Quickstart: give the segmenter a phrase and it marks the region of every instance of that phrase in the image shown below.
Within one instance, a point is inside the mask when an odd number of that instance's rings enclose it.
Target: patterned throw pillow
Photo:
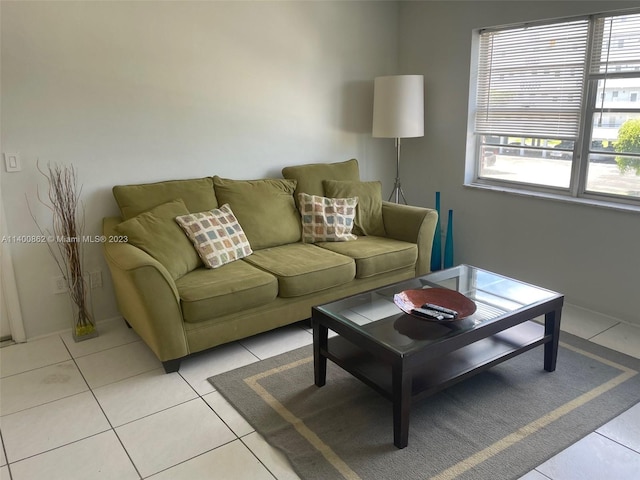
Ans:
[[[325,241],[346,241],[358,239],[351,233],[354,223],[358,198],[328,198],[299,192],[298,196],[302,223],[302,243],[311,243]]]
[[[174,219],[180,225],[193,244],[198,254],[206,266],[210,268],[217,268],[223,265],[245,257],[253,253],[249,243],[241,227],[227,203],[218,208],[210,211],[179,216]]]

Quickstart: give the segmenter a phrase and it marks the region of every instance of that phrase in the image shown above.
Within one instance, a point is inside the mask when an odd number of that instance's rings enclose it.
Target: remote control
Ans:
[[[453,315],[454,318],[458,316],[458,312],[454,310],[443,307],[439,305],[429,303],[425,303],[421,308],[433,310],[451,315]]]
[[[422,308],[412,308],[412,313],[422,317],[434,319],[438,320],[451,319],[456,318],[452,315],[434,310]]]

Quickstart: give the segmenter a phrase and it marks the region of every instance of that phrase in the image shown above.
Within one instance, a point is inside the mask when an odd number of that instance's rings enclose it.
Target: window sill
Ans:
[[[640,213],[640,206],[636,205],[622,203],[588,198],[580,198],[544,192],[512,188],[504,186],[492,185],[472,182],[470,183],[465,183],[463,187],[474,189],[486,190],[496,192],[500,192],[524,197],[541,199],[588,206],[618,211]]]

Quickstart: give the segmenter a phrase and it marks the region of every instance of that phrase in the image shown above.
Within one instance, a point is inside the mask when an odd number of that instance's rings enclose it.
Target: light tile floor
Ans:
[[[298,478],[281,454],[266,443],[263,439],[206,380],[210,376],[312,343],[311,330],[304,324],[296,324],[214,349],[184,360],[179,373],[165,374],[160,363],[132,330],[119,320],[100,323],[100,337],[76,344],[69,334],[55,335],[23,344],[0,348],[0,480],[35,480],[152,479],[156,480],[243,479],[269,479],[290,480]],[[637,405],[524,476],[526,480],[550,479],[554,480],[614,478],[620,480],[640,478],[640,404]],[[640,358],[640,329],[567,304],[563,312],[563,330]]]

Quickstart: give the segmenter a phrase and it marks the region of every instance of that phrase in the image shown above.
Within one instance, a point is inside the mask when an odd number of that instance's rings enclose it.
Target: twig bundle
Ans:
[[[46,244],[62,275],[68,288],[71,299],[77,307],[77,316],[75,320],[75,335],[81,335],[91,333],[95,327],[87,303],[87,289],[83,273],[82,242],[84,227],[84,211],[79,215],[81,187],[78,190],[76,171],[73,166],[47,165],[48,172],[43,171],[38,163],[38,170],[48,181],[48,202],[42,200],[38,190],[38,200],[52,212],[52,226],[53,232],[42,228],[29,208],[32,217],[41,234],[46,240]]]

